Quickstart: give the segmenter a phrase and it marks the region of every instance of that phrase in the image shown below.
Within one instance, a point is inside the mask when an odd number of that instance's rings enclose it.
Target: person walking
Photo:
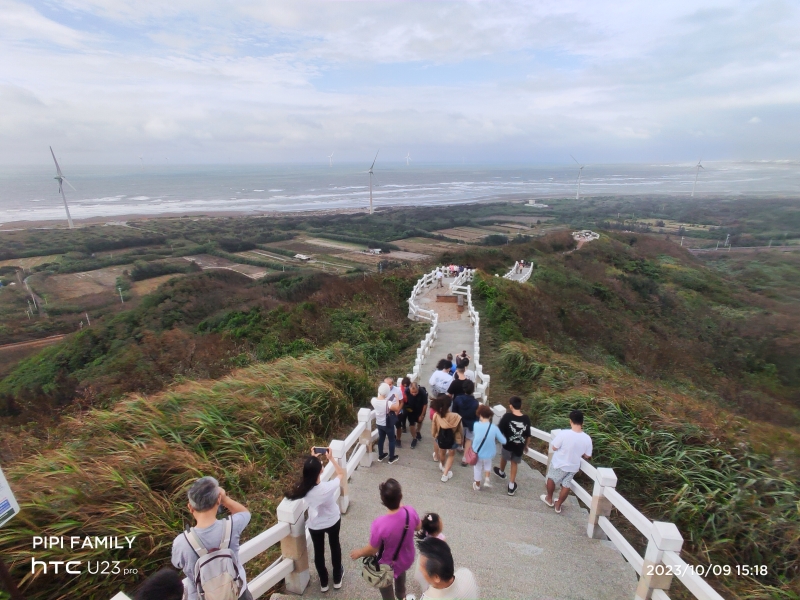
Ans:
[[[396,440],[395,444],[397,448],[403,447],[402,446],[401,438],[404,428],[403,418],[405,399],[403,388],[395,385],[392,377],[386,376],[383,382],[390,386],[390,391],[386,398],[391,404],[396,402],[400,405],[396,413]]]
[[[171,561],[174,567],[183,571],[187,578],[187,600],[199,600],[204,579],[202,570],[208,562],[204,560],[207,555],[220,553],[219,565],[230,575],[230,594],[242,600],[254,600],[248,589],[245,570],[239,558],[240,535],[250,521],[251,515],[245,506],[230,498],[214,477],[206,476],[196,480],[188,490],[188,508],[195,522],[195,526],[177,536],[173,541]],[[216,519],[220,505],[229,511],[230,515],[224,519]],[[198,562],[201,566],[196,569]]]
[[[417,540],[423,540],[430,536],[446,542],[446,537],[443,531],[443,519],[436,513],[429,513],[422,517],[421,531],[416,534]],[[415,571],[414,578],[424,593],[429,585],[423,574],[418,561]]]
[[[436,269],[435,277],[438,289],[443,287],[443,280],[444,274],[441,267],[440,267]]]
[[[472,446],[474,438],[474,423],[478,418],[476,412],[480,404],[474,396],[474,383],[468,379],[461,382],[462,394],[456,396],[453,402],[453,412],[461,416],[464,433],[464,453]],[[466,462],[462,459],[461,464],[462,468],[468,466]]]
[[[456,446],[462,443],[463,429],[460,415],[450,411],[450,398],[446,395],[440,395],[431,403],[435,411],[432,422],[432,437],[437,441],[438,457],[442,473],[441,482],[448,482],[453,476],[452,467],[454,460]]]
[[[575,475],[580,469],[580,459],[590,460],[592,453],[592,441],[590,436],[583,431],[584,414],[579,410],[574,410],[569,413],[570,429],[560,431],[551,442],[553,453],[547,473],[546,488],[546,493],[540,496],[541,500],[550,507],[554,507],[556,513],[561,513],[562,506],[569,494],[569,485]],[[561,486],[558,498],[553,503],[553,496],[556,485]]]
[[[371,525],[369,543],[365,546],[350,553],[350,557],[354,560],[364,557],[379,555],[379,563],[388,565],[392,568],[394,577],[394,586],[390,585],[379,589],[382,600],[406,600],[406,572],[413,564],[415,555],[414,540],[414,532],[421,530],[421,521],[415,509],[402,503],[402,488],[397,480],[390,478],[379,485],[381,502],[387,510],[386,514],[375,519]]]
[[[400,417],[400,421],[399,423],[402,427],[402,433],[406,433],[407,429],[408,421],[405,407],[408,401],[408,390],[411,382],[410,378],[407,376],[402,378],[400,386],[399,386],[402,393],[402,401]],[[401,438],[398,434],[398,440]]]
[[[379,387],[377,396],[370,401],[376,413],[376,422],[379,435],[378,440],[378,461],[383,461],[388,455],[388,464],[394,464],[399,458],[395,453],[395,437],[397,414],[396,414],[399,409],[399,402],[395,401],[391,402],[388,398],[392,388],[385,381]],[[384,444],[388,437],[389,453],[384,453]]]
[[[442,394],[446,394],[453,377],[450,373],[452,360],[444,358],[438,361],[436,369],[429,379],[430,392],[434,398]]]
[[[480,597],[478,585],[472,572],[465,568],[455,569],[454,562],[450,548],[446,542],[435,537],[427,537],[417,543],[420,553],[419,565],[424,578],[429,585],[419,600],[432,599],[439,599],[476,600]]]
[[[346,480],[347,474],[328,448],[326,454],[317,454],[312,447],[311,455],[305,459],[301,478],[292,489],[284,495],[290,500],[305,499],[308,507],[308,517],[306,524],[312,538],[315,566],[319,576],[321,592],[327,592],[329,588],[329,576],[325,561],[325,537],[327,533],[333,568],[333,589],[340,589],[342,585],[343,569],[341,548],[339,536],[341,523],[341,513],[337,500],[342,482]],[[334,466],[336,476],[327,482],[321,483],[321,475],[323,468],[320,457],[324,457]]]
[[[516,477],[518,466],[521,462],[523,454],[527,452],[531,423],[529,417],[521,412],[522,401],[520,397],[515,396],[509,399],[509,411],[502,417],[498,426],[501,432],[507,439],[507,443],[502,446],[500,467],[494,467],[494,473],[502,479],[506,479],[505,466],[510,462],[510,474],[507,494],[512,497],[517,491]]]
[[[473,490],[481,491],[481,475],[485,473],[483,484],[484,488],[492,487],[490,479],[492,467],[492,461],[496,453],[495,441],[503,444],[507,443],[507,439],[492,422],[494,414],[491,408],[482,404],[477,409],[476,413],[479,419],[474,425],[473,429],[475,452],[478,458],[474,468],[474,475]]]
[[[416,381],[409,384],[407,394],[406,413],[412,438],[411,446],[412,450],[422,438],[421,433],[422,424],[424,420],[425,413],[428,406],[428,394],[426,388],[418,385]]]
[[[446,393],[452,398],[463,394],[463,383],[470,380],[474,382],[474,373],[472,380],[467,376],[466,369],[467,364],[462,359],[458,358],[457,361],[457,367]]]

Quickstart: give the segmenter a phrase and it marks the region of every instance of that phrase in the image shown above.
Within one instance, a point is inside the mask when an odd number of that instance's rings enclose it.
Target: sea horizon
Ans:
[[[276,212],[299,212],[366,208],[369,203],[369,164],[356,163],[310,164],[143,164],[137,165],[85,165],[62,163],[62,170],[75,189],[64,186],[73,220],[206,213],[258,214]],[[391,162],[376,163],[372,199],[376,208],[494,201],[574,197],[577,192],[578,165],[448,164]],[[689,197],[695,182],[696,164],[687,163],[632,163],[586,164],[581,175],[581,196],[649,195]],[[800,162],[791,160],[772,161],[704,161],[697,180],[695,195],[699,200],[706,196],[751,196],[800,195]],[[26,166],[0,166],[0,223],[52,221],[65,218],[53,165],[42,164]]]

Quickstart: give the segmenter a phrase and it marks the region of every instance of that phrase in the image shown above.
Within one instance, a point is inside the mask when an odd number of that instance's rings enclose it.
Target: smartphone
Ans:
[[[328,451],[328,448],[324,447],[313,447],[313,450],[314,454],[321,455],[326,455]]]

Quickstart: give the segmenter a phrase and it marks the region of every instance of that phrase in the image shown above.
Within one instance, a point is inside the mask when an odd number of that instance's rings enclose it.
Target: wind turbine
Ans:
[[[408,152],[406,157],[407,165],[408,167],[410,160],[411,162],[410,156],[410,152]]]
[[[329,160],[329,167],[332,167],[332,157],[334,154],[334,152],[332,152],[331,155],[328,156]]]
[[[702,159],[700,159],[697,164],[696,167],[696,176],[694,181],[693,188],[691,193],[691,197],[694,197],[695,190],[697,181],[699,174],[699,170],[702,169],[704,170],[704,167],[701,165]]]
[[[374,177],[373,168],[376,161],[379,151],[378,151],[368,172],[370,177],[370,189],[369,194],[370,192],[369,201],[369,214],[372,215],[373,213],[373,204],[372,185],[373,175]]]
[[[576,199],[577,201],[580,197],[580,187],[582,176],[582,171],[585,165],[581,165],[570,153],[570,155],[575,162],[579,167],[579,175],[577,179],[577,188]]]
[[[50,148],[52,157],[53,157],[57,171],[57,176],[53,178],[59,182],[59,191],[63,200],[67,218],[69,227],[70,229],[74,228],[73,221],[72,221],[67,202],[63,188],[63,183],[66,182],[72,189],[76,191],[74,187],[63,175],[60,168],[51,146]]]

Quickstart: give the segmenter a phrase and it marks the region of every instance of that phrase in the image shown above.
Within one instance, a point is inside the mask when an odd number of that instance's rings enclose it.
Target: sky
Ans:
[[[795,0],[660,1],[622,0],[520,0],[376,1],[240,0],[232,3],[203,0],[84,0],[34,1],[0,0],[0,166],[49,162],[49,144],[67,164],[322,163],[370,161],[379,148],[384,161],[401,162],[408,153],[415,164],[453,163],[564,164],[574,155],[581,163],[693,162],[703,160],[799,160],[800,154],[800,3]]]

